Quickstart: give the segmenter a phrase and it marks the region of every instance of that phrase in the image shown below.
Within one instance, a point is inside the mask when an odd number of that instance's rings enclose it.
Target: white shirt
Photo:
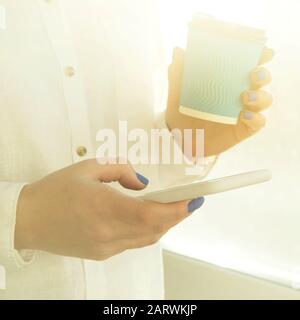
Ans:
[[[24,184],[37,180],[49,173],[95,155],[97,146],[95,133],[102,128],[117,128],[119,120],[127,120],[130,128],[150,129],[154,126],[155,110],[162,103],[161,96],[157,89],[163,86],[154,81],[165,67],[160,46],[153,1],[147,0],[0,0],[0,5],[5,9],[6,27],[0,30],[0,120],[0,265],[6,269],[6,290],[0,290],[0,299],[163,299],[163,273],[160,244],[156,244],[142,249],[126,251],[103,262],[95,262],[53,255],[45,252],[16,252],[13,243],[16,207],[19,194]],[[182,170],[173,171],[170,176],[166,170],[162,180],[158,178],[160,170],[151,166],[136,168],[151,180],[153,188],[182,178]],[[79,146],[87,148],[87,154],[83,157],[76,153]]]

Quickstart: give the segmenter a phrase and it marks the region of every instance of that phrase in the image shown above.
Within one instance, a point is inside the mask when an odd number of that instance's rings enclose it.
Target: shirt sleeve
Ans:
[[[14,248],[14,240],[15,230],[16,216],[17,204],[19,196],[21,191],[25,185],[25,183],[20,183],[0,182],[0,265],[5,268],[22,267],[28,264],[33,260],[35,252],[30,250],[21,250],[19,251]]]
[[[218,156],[211,156],[203,159],[200,164],[188,164],[188,160],[182,164],[176,164],[166,165],[160,164],[158,170],[159,178],[159,182],[162,187],[165,187],[183,184],[190,183],[204,179],[209,173],[217,162]],[[175,141],[165,122],[165,112],[157,113],[155,120],[155,127],[158,129],[163,129],[168,130],[172,142],[171,144],[172,148],[178,148],[177,152],[181,152],[183,151],[178,149],[180,148]],[[193,171],[193,174],[188,173]]]

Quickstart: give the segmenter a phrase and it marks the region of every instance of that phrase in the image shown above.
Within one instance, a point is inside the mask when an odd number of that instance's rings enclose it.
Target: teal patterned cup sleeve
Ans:
[[[233,125],[237,123],[239,115],[243,107],[241,100],[241,93],[249,88],[249,74],[258,65],[266,40],[265,32],[261,30],[224,22],[205,16],[197,14],[190,24],[185,58],[179,111],[184,114],[192,117],[210,121]]]

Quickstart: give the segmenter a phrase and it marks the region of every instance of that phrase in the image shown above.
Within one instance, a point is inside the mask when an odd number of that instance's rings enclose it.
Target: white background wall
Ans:
[[[184,46],[186,33],[186,24],[195,10],[215,15],[216,17],[266,29],[269,37],[269,45],[276,50],[275,60],[267,66],[271,71],[274,79],[270,89],[273,93],[275,102],[272,108],[266,112],[268,119],[267,127],[260,134],[221,156],[209,178],[233,174],[254,169],[267,168],[271,170],[274,177],[270,183],[224,194],[207,197],[205,206],[186,221],[174,229],[164,238],[163,243],[168,249],[220,265],[292,285],[300,287],[300,86],[300,0],[254,0],[250,1],[238,0],[225,1],[219,0],[161,0],[163,27],[168,57],[170,57],[171,48],[176,45]]]

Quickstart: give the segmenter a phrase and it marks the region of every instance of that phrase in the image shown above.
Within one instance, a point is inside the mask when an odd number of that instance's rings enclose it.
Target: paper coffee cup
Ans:
[[[241,100],[241,93],[249,88],[250,82],[250,72],[257,67],[264,47],[266,42],[265,32],[262,30],[220,21],[208,16],[197,14],[190,24],[187,46],[185,56],[183,78],[181,91],[180,112],[184,114],[192,117],[210,121],[233,125],[237,123],[239,115],[243,107]]]

